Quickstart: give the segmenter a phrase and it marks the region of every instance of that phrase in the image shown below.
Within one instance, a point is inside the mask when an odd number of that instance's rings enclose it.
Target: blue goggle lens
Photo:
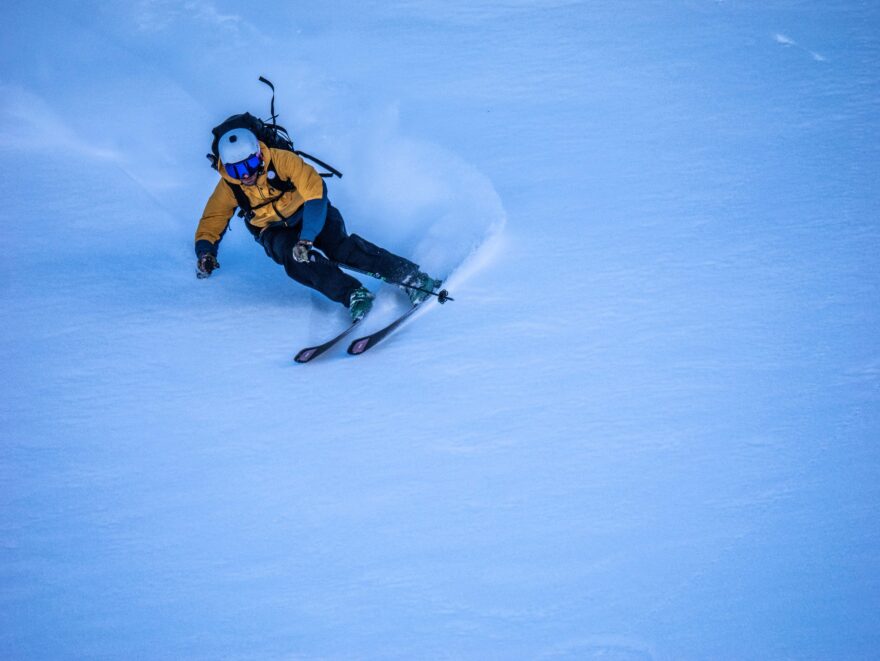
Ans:
[[[237,179],[241,179],[245,177],[251,176],[259,171],[260,163],[260,154],[256,153],[244,160],[230,164],[224,164],[227,174],[232,177]]]

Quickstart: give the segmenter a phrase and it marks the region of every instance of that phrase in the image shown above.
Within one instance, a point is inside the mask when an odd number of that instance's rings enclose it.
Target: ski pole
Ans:
[[[383,281],[390,284],[404,287],[432,295],[437,297],[439,303],[443,304],[448,301],[455,301],[448,294],[447,289],[442,289],[438,292],[434,292],[426,289],[387,279],[379,274],[368,271],[343,263],[331,260],[321,253],[314,250],[309,250],[313,262],[314,260],[314,255],[320,255],[326,259],[335,266],[348,269]]]

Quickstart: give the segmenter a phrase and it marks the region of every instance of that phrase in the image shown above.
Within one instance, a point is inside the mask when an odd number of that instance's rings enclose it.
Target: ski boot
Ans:
[[[357,322],[364,318],[370,310],[372,306],[372,302],[375,297],[369,290],[362,286],[353,291],[350,296],[349,303],[349,311],[351,316],[352,322]]]
[[[435,280],[420,270],[405,277],[402,281],[400,288],[405,291],[413,305],[417,305],[421,303],[431,295],[427,292],[432,292],[438,289],[442,284],[442,280]]]

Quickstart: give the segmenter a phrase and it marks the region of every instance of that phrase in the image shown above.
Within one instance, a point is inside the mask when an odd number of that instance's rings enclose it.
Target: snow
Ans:
[[[234,3],[219,0],[90,2],[6,6],[0,67],[0,156],[4,161],[0,333],[0,658],[383,659],[768,659],[872,658],[880,645],[880,533],[878,218],[880,9],[872,3],[838,0],[544,1],[440,2],[429,0]],[[344,171],[329,192],[352,230],[443,275],[455,302],[431,307],[376,349],[354,359],[339,349],[305,366],[292,363],[294,352],[341,330],[346,311],[289,280],[235,221],[220,248],[221,269],[205,282],[195,279],[191,235],[216,176],[206,165],[211,127],[235,111],[267,114],[269,95],[258,75],[276,83],[276,108],[301,147]],[[367,281],[379,294],[375,326],[405,308],[399,291]]]

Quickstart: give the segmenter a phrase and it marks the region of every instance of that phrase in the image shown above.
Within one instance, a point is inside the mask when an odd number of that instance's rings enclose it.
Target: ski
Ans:
[[[408,309],[406,312],[386,326],[376,331],[371,334],[357,339],[352,342],[348,349],[348,353],[352,355],[358,355],[363,353],[377,344],[397,328],[419,308],[421,304],[417,304]]]
[[[324,353],[354,330],[361,320],[357,320],[338,335],[323,344],[311,347],[305,348],[299,351],[293,359],[298,363],[305,363],[310,361]]]

